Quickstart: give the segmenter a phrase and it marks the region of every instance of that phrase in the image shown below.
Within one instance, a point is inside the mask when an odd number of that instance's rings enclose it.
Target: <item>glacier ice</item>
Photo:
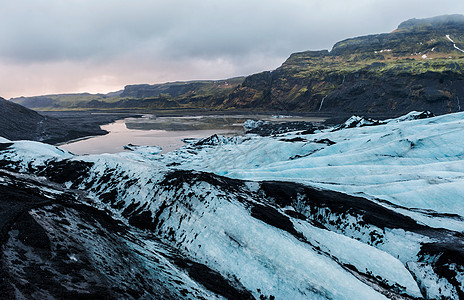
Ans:
[[[0,152],[3,168],[16,172],[37,174],[66,187],[86,192],[90,205],[106,210],[114,218],[129,226],[150,233],[194,262],[206,266],[236,286],[244,289],[256,298],[299,299],[383,299],[389,297],[462,297],[463,269],[459,258],[462,254],[464,218],[464,140],[460,137],[464,126],[464,112],[435,117],[427,113],[414,112],[403,117],[382,121],[354,117],[342,126],[309,132],[300,130],[267,136],[249,135],[237,138],[214,136],[188,144],[175,151],[160,155],[156,148],[134,148],[129,153],[78,156],[49,145],[25,141],[7,142]],[[249,121],[249,128],[260,126]],[[150,245],[150,241],[142,240],[144,245]]]

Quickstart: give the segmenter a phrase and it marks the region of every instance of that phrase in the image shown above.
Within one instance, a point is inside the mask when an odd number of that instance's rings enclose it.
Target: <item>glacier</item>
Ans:
[[[118,286],[107,291],[111,296],[124,298],[203,299],[219,298],[240,299],[455,299],[464,297],[464,163],[464,140],[460,137],[464,127],[464,112],[434,117],[430,113],[413,112],[403,117],[383,121],[354,117],[339,126],[275,132],[267,135],[251,134],[235,137],[214,136],[189,143],[177,150],[163,154],[158,147],[137,147],[130,144],[130,152],[79,156],[53,146],[36,142],[0,140],[0,187],[11,193],[16,189],[24,190],[41,199],[38,204],[25,207],[28,222],[35,224],[50,241],[52,257],[62,257],[66,264],[78,264],[83,260],[108,272],[97,270],[99,286]],[[31,265],[64,278],[78,274],[74,283],[54,282],[73,294],[89,295],[90,270],[83,272],[77,266],[69,276],[53,269],[57,262],[45,255],[34,254],[19,238],[21,231],[10,224],[2,246],[2,263],[13,270],[5,275],[4,285],[14,286],[12,294],[35,298],[39,295],[56,298],[56,289],[37,284],[33,295],[23,273]],[[24,251],[29,260],[14,268]],[[253,129],[264,124],[249,121],[246,125]],[[116,229],[109,225],[117,222]]]

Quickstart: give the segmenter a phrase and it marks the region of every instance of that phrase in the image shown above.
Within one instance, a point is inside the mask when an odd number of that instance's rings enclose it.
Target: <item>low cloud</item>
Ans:
[[[105,92],[130,83],[151,83],[178,80],[201,79],[215,79],[247,74],[275,68],[293,52],[308,50],[329,49],[336,41],[353,36],[394,30],[400,22],[413,17],[420,18],[443,14],[464,13],[464,2],[453,0],[442,1],[439,7],[427,5],[427,1],[380,1],[372,0],[350,1],[335,0],[325,1],[292,0],[286,1],[246,1],[242,0],[226,1],[207,0],[199,1],[172,0],[168,1],[135,0],[130,2],[121,0],[101,1],[79,0],[64,1],[60,0],[3,0],[2,5],[2,16],[0,24],[0,94],[4,97],[89,90]]]

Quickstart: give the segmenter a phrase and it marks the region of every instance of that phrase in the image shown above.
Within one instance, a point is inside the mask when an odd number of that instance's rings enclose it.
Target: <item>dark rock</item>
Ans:
[[[52,161],[47,164],[47,166],[38,172],[38,175],[45,176],[49,178],[52,181],[59,183],[71,182],[76,186],[82,179],[87,177],[89,171],[94,164],[90,162],[67,160],[63,160],[61,161]]]
[[[160,186],[164,186],[174,188],[181,188],[184,183],[192,185],[198,182],[205,182],[217,188],[234,193],[242,190],[245,186],[244,182],[240,180],[225,177],[216,175],[210,173],[188,170],[176,170],[167,174],[162,182],[159,183]]]
[[[216,134],[213,135],[202,139],[197,142],[194,143],[194,146],[213,146],[218,145],[221,141],[220,137]]]
[[[307,140],[301,137],[294,137],[296,138],[286,139],[280,139],[280,141],[287,142],[307,142]]]
[[[439,101],[443,102],[449,100],[449,98],[443,91],[439,90],[429,87],[422,89],[422,95],[427,102],[439,102]]]
[[[46,142],[53,139],[67,135],[67,128],[65,124],[56,119],[43,116],[36,112],[26,108],[18,104],[0,98],[0,114],[3,116],[0,121],[0,136],[4,137],[11,140],[17,140],[26,139]]]
[[[152,214],[148,211],[143,211],[137,214],[132,214],[129,218],[129,224],[138,228],[143,229],[149,229],[153,230],[156,229],[156,225],[153,220]]]
[[[288,216],[302,220],[306,220],[307,219],[304,215],[293,210],[286,210],[284,211]]]
[[[325,144],[329,146],[336,144],[337,143],[331,140],[326,138],[325,139],[315,140],[313,141],[316,143],[320,143]]]
[[[0,143],[0,151],[1,151],[5,150],[12,145],[14,144],[12,143]]]
[[[99,125],[107,123],[116,119],[113,115],[111,120],[108,116],[100,117],[96,117],[87,112],[82,113],[76,112],[69,113],[53,112],[49,112],[41,114],[15,103],[0,98],[0,113],[4,116],[0,122],[0,136],[4,137],[11,140],[31,140],[54,144],[60,143],[87,136],[107,134],[107,131],[101,129]],[[75,119],[78,115],[83,117]]]
[[[246,133],[257,134],[261,136],[268,136],[280,134],[288,132],[297,131],[304,131],[304,134],[311,134],[320,128],[319,127],[310,122],[296,121],[291,122],[275,123],[267,123],[269,122],[262,123],[257,126],[253,128],[247,129]]]
[[[396,228],[403,229],[407,231],[418,232],[428,228],[419,224],[409,217],[400,214],[364,198],[351,196],[337,192],[325,190],[320,190],[299,184],[287,182],[277,182],[267,181],[261,183],[262,190],[266,196],[270,198],[281,207],[292,206],[303,199],[308,207],[312,207],[311,211],[315,211],[322,208],[328,208],[333,213],[342,215],[348,213],[360,217],[367,224],[373,225],[379,228]]]
[[[242,286],[237,282],[234,282],[229,279],[225,279],[221,274],[209,268],[205,265],[189,260],[185,258],[183,259],[177,258],[173,261],[177,266],[187,271],[191,277],[211,291],[228,299],[254,299],[251,293]]]
[[[251,216],[260,220],[270,225],[275,227],[286,231],[296,236],[300,235],[294,228],[292,223],[289,218],[276,210],[276,209],[269,206],[259,205],[257,204],[251,208]]]

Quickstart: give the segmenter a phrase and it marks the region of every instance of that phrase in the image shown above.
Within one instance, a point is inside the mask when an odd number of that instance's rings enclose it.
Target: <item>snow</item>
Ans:
[[[307,142],[289,142],[281,141],[283,135],[274,137],[262,137],[251,135],[246,138],[237,138],[233,139],[218,136],[210,138],[199,150],[190,151],[194,145],[190,144],[179,150],[165,154],[157,154],[158,148],[137,148],[133,151],[111,155],[96,155],[75,158],[103,163],[104,167],[132,169],[161,169],[173,162],[181,163],[181,169],[191,169],[209,172],[233,178],[249,180],[275,180],[299,182],[352,194],[363,194],[369,197],[383,199],[406,208],[415,208],[426,209],[442,213],[456,213],[464,217],[464,169],[464,142],[460,136],[464,126],[464,113],[456,113],[427,119],[413,120],[420,113],[414,112],[400,118],[383,121],[382,125],[370,126],[376,122],[358,117],[353,117],[344,124],[343,129],[335,131],[329,129],[314,134],[302,135],[298,132],[286,134],[284,138],[301,137]],[[13,150],[3,152],[0,158],[39,165],[47,160],[66,159],[73,158],[72,154],[50,145],[27,141],[19,141],[9,148]],[[317,141],[325,139],[335,142],[331,146]],[[259,126],[252,121],[248,121],[248,127]],[[149,172],[151,176],[156,176],[157,172]],[[349,126],[362,126],[353,128]]]
[[[70,254],[72,255],[69,255],[69,259],[74,262],[77,262],[78,260],[74,254]]]
[[[464,50],[463,50],[456,46],[456,44],[452,45],[455,46],[453,47],[459,51],[464,53]]]
[[[353,194],[361,193],[369,197],[383,199],[406,208],[415,208],[426,209],[442,213],[455,213],[464,216],[464,167],[464,140],[460,137],[464,126],[464,113],[455,113],[427,119],[413,120],[421,113],[413,112],[405,116],[395,119],[386,120],[375,126],[373,120],[356,117],[350,118],[339,131],[328,129],[314,134],[302,135],[297,132],[274,137],[262,137],[251,135],[246,138],[229,138],[217,136],[208,139],[201,148],[191,152],[194,143],[185,146],[181,149],[165,154],[155,154],[160,150],[156,147],[136,147],[134,151],[110,155],[95,155],[76,157],[70,153],[53,146],[29,141],[18,141],[1,154],[0,158],[23,163],[43,164],[46,160],[67,159],[71,158],[102,163],[104,167],[132,169],[166,169],[166,165],[175,162],[182,164],[180,168],[205,171],[233,178],[249,180],[270,180],[293,181]],[[287,140],[293,137],[305,138],[306,142],[290,142],[280,141],[284,135]],[[260,126],[258,121],[247,121],[247,127]],[[335,142],[331,146],[317,141],[325,139]],[[150,176],[156,176],[157,172],[151,172]]]
[[[339,234],[307,225],[305,222],[298,222],[297,230],[301,232],[310,240],[312,244],[316,245],[342,261],[342,262],[352,264],[362,269],[363,273],[371,273],[376,276],[386,279],[389,284],[393,285],[395,282],[406,288],[408,294],[412,295],[419,298],[421,294],[416,282],[409,272],[401,262],[386,252],[376,249],[358,241]]]
[[[1,158],[8,161],[15,161],[19,162],[20,167],[24,169],[28,166],[36,166],[43,165],[47,161],[51,160],[72,158],[74,155],[67,151],[51,145],[45,144],[39,142],[29,141],[15,141],[7,150],[2,153]]]
[[[419,278],[421,278],[421,284],[426,291],[426,299],[460,299],[455,289],[446,279],[437,277],[432,268],[424,263],[414,263],[410,262],[408,265],[408,269]]]
[[[453,47],[457,50],[464,53],[464,50],[463,50],[456,46],[456,44],[453,39],[451,39],[450,35],[446,35],[446,38],[453,43]]]
[[[360,127],[365,126],[374,125],[377,123],[383,123],[380,121],[374,120],[369,118],[365,118],[360,116],[352,116],[346,121],[342,124],[335,126],[334,129],[337,130],[345,128]]]
[[[158,154],[162,152],[162,148],[157,146],[142,146],[129,144],[122,147],[126,150],[134,151],[141,154],[142,155],[154,155]]]
[[[267,291],[278,299],[331,299],[352,299],[356,298],[371,299],[385,299],[385,297],[377,293],[368,286],[361,283],[353,276],[335,263],[328,257],[316,253],[306,244],[300,242],[287,234],[283,234],[277,229],[271,227],[257,220],[250,220],[243,208],[226,203],[216,206],[215,214],[203,215],[202,220],[194,219],[187,224],[181,224],[187,228],[193,228],[193,232],[200,232],[190,249],[200,257],[205,257],[214,262],[215,267],[227,270],[238,277],[244,285],[252,290],[258,289]],[[212,227],[218,232],[216,236],[212,236],[210,230],[205,230],[204,226]],[[176,224],[177,220],[171,218],[169,223]],[[280,275],[276,279],[276,274]]]
[[[391,49],[385,49],[378,51],[374,51],[374,53],[375,53],[378,54],[376,53],[390,52],[393,50]]]
[[[445,36],[447,37],[446,38],[453,43],[454,43],[454,40],[452,40],[449,34]]]

